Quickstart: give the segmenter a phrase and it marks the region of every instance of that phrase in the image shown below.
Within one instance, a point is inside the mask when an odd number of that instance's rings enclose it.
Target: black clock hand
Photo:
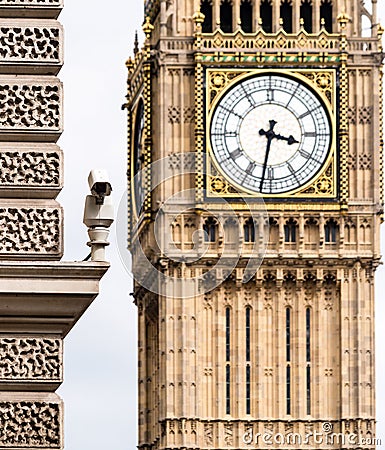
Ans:
[[[262,129],[258,133],[263,136],[264,134],[267,138],[267,144],[264,163],[263,166],[262,176],[260,184],[260,192],[262,192],[262,189],[265,177],[266,169],[272,141],[275,136],[276,136],[273,129],[277,122],[273,120],[269,120],[270,127],[268,131],[266,131]]]
[[[289,137],[285,137],[279,134],[274,136],[277,140],[284,140],[288,142],[288,145],[291,145],[295,143],[299,143],[299,141],[297,141],[291,134]]]
[[[258,134],[263,135],[267,137],[267,144],[265,158],[263,168],[261,181],[260,186],[260,192],[262,189],[265,177],[268,159],[270,151],[272,139],[276,138],[278,140],[284,140],[288,142],[288,145],[292,145],[295,143],[299,143],[291,134],[288,138],[279,134],[275,134],[274,128],[277,122],[273,120],[269,120],[270,127],[268,131],[261,129]]]

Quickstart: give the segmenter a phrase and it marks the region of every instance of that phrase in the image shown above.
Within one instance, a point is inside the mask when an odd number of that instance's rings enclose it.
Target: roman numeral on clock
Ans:
[[[247,168],[246,169],[246,173],[250,175],[251,175],[254,170],[256,166],[255,162],[250,162]]]
[[[240,149],[238,149],[234,150],[234,151],[230,153],[230,157],[234,160],[241,156],[242,152]]]

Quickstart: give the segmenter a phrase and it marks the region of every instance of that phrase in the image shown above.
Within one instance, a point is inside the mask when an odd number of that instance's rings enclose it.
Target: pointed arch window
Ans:
[[[204,238],[205,242],[214,242],[216,241],[217,229],[217,224],[215,220],[213,218],[209,217],[204,223],[203,227],[204,233]]]
[[[280,18],[282,19],[283,23],[283,28],[286,33],[292,33],[293,29],[293,14],[292,1],[290,0],[284,0],[281,2],[280,9]]]
[[[231,0],[222,0],[220,7],[220,24],[221,30],[225,33],[232,33],[233,31],[233,5]]]
[[[204,16],[204,21],[202,25],[202,29],[203,33],[212,33],[213,29],[213,11],[212,0],[203,0],[201,3],[201,12],[205,17]]]
[[[300,16],[303,21],[303,25],[304,29],[307,33],[312,33],[313,29],[312,23],[313,17],[313,10],[312,1],[310,0],[302,0],[300,8]]]
[[[240,11],[241,29],[246,33],[252,33],[253,29],[253,9],[252,5],[251,0],[242,0],[240,7]]]
[[[289,219],[284,226],[284,228],[285,242],[290,243],[294,243],[296,242],[297,232],[297,226],[296,222],[292,219]]]
[[[332,0],[322,0],[320,8],[320,13],[321,25],[322,27],[322,23],[327,32],[332,33],[333,31],[333,7]]]
[[[245,221],[244,226],[244,241],[247,242],[255,242],[255,226],[254,221],[252,217],[251,217]]]
[[[262,29],[267,33],[272,33],[272,1],[270,0],[262,0],[260,6],[260,16],[262,23]]]
[[[336,243],[337,241],[338,229],[338,225],[336,221],[332,219],[331,219],[326,222],[325,227],[325,242],[328,243]]]

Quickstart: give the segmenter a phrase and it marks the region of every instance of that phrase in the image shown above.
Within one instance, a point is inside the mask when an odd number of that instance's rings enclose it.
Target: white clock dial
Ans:
[[[217,162],[224,174],[238,185],[251,191],[266,194],[281,194],[295,190],[306,184],[320,171],[328,157],[332,139],[329,114],[321,99],[307,86],[296,79],[285,75],[271,74],[260,74],[243,80],[228,90],[217,103],[210,123],[210,142],[212,151]]]

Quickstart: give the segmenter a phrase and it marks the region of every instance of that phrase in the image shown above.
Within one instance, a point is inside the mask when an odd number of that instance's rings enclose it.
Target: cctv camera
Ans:
[[[114,219],[114,211],[112,199],[111,197],[107,197],[103,203],[98,205],[96,196],[87,195],[86,198],[84,213],[83,223],[89,228],[100,227],[110,227]]]
[[[110,184],[107,171],[102,169],[93,169],[90,173],[88,179],[89,186],[92,194],[96,199],[96,204],[103,204],[105,197],[110,195],[112,190],[111,184]]]

